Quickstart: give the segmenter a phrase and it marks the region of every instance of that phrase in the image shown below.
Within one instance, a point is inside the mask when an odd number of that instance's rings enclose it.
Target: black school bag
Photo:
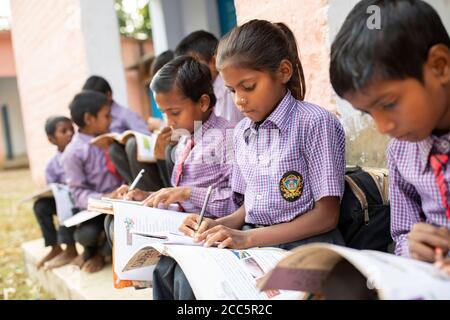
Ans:
[[[345,178],[345,189],[340,208],[340,215],[338,227],[341,232],[347,247],[358,249],[364,249],[388,252],[393,242],[390,233],[390,209],[388,191],[388,172],[384,169],[363,168],[359,167],[347,168]]]

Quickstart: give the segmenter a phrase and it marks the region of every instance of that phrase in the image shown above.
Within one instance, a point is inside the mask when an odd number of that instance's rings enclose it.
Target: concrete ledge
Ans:
[[[138,290],[133,288],[115,289],[113,285],[111,264],[107,264],[101,271],[93,274],[89,274],[80,271],[78,267],[70,265],[48,271],[40,270],[36,270],[36,265],[39,259],[44,256],[49,249],[44,247],[43,238],[22,244],[22,248],[26,269],[29,277],[35,280],[47,291],[53,295],[56,299],[67,300],[152,300],[152,292],[150,288]]]

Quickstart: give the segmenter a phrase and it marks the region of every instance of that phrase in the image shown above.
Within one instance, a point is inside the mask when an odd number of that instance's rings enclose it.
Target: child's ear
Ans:
[[[293,68],[292,64],[289,60],[285,59],[283,59],[280,64],[279,69],[280,80],[281,80],[283,84],[286,84],[291,79],[293,72]]]
[[[56,145],[57,145],[55,137],[50,135],[47,135],[48,140],[51,144]]]
[[[427,67],[429,67],[432,73],[438,80],[442,85],[450,84],[450,48],[442,44],[438,44],[431,47],[428,53],[428,58],[426,64]]]
[[[207,112],[207,111],[210,107],[210,99],[209,95],[205,94],[203,94],[200,98],[200,106],[202,113]]]
[[[86,126],[90,125],[92,121],[94,116],[91,114],[87,112],[85,113],[84,113],[83,117],[83,121],[85,125]]]

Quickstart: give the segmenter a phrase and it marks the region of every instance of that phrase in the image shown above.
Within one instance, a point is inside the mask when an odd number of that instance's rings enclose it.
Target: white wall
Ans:
[[[121,52],[121,48],[118,22],[113,0],[80,0],[81,14],[81,25],[84,38],[87,61],[90,74],[103,76],[110,84],[112,88],[115,100],[124,106],[128,106],[125,76]]]
[[[158,54],[168,49],[174,49],[183,37],[194,31],[202,29],[210,32],[214,34],[218,37],[220,36],[220,29],[217,4],[216,1],[210,0],[150,0],[149,4],[152,24],[152,32],[155,54]]]

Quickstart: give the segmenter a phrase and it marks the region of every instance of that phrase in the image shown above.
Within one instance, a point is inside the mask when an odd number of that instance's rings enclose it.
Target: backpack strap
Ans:
[[[362,190],[352,178],[347,175],[345,175],[345,180],[349,185],[353,193],[360,203],[361,207],[364,211],[364,221],[365,225],[369,225],[369,220],[368,203],[365,195],[363,190]]]

